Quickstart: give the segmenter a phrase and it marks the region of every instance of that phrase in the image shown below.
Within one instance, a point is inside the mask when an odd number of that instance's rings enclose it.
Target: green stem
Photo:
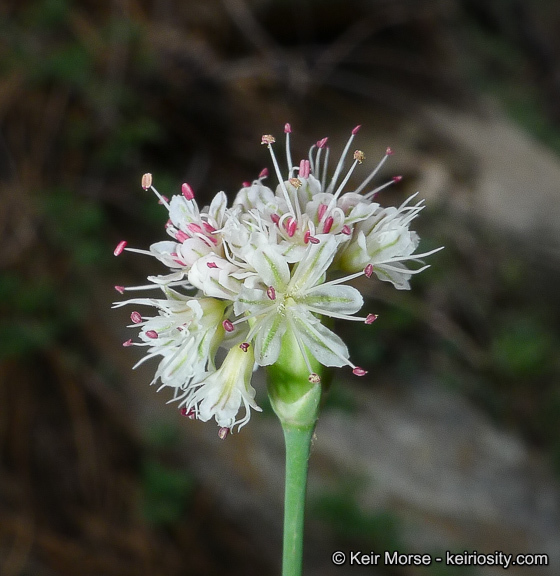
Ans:
[[[301,576],[302,570],[303,536],[305,500],[306,494],[308,465],[311,441],[313,434],[314,426],[304,428],[287,425],[283,425],[286,450],[286,463],[284,517],[283,559],[282,570],[282,576]]]

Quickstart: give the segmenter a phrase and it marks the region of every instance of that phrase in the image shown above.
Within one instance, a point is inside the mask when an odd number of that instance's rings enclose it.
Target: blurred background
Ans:
[[[141,355],[120,345],[131,336],[125,311],[110,311],[116,285],[137,285],[158,263],[131,253],[115,261],[111,250],[123,237],[140,249],[164,238],[165,210],[139,186],[142,173],[152,171],[157,189],[170,197],[188,180],[202,205],[220,189],[233,196],[243,181],[253,179],[270,160],[259,139],[264,132],[281,136],[284,122],[292,122],[294,157],[303,156],[314,141],[327,136],[336,154],[355,125],[363,124],[357,145],[374,164],[388,145],[395,151],[378,182],[400,173],[404,180],[380,196],[381,204],[396,204],[418,189],[428,205],[416,224],[426,250],[445,245],[405,294],[383,283],[367,283],[367,310],[380,314],[373,327],[338,326],[357,363],[370,371],[362,380],[335,371],[313,446],[304,568],[306,576],[355,574],[360,568],[331,566],[333,550],[423,552],[550,553],[552,567],[511,570],[515,574],[556,574],[560,563],[560,306],[557,287],[560,276],[560,14],[556,0],[529,3],[518,0],[81,0],[2,0],[0,8],[0,573],[4,576],[271,575],[280,573],[283,452],[280,428],[267,405],[264,376],[257,377],[257,400],[266,409],[239,433],[220,442],[214,425],[185,420],[152,386],[153,365],[130,370]],[[424,569],[379,566],[362,570],[379,576],[496,574],[502,571],[435,566]]]

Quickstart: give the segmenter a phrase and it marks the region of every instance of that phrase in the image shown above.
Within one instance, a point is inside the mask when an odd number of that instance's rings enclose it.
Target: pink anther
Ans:
[[[290,123],[286,123],[284,127],[284,132],[287,133],[291,133],[292,130],[291,127]]]
[[[142,317],[140,313],[136,311],[133,311],[131,314],[131,321],[136,324],[141,323],[142,321]]]
[[[196,234],[203,234],[203,229],[198,224],[194,223],[191,223],[187,225],[188,230],[193,233]]]
[[[308,178],[310,174],[310,164],[309,160],[304,159],[300,161],[299,171],[298,173],[300,178]]]
[[[191,187],[188,183],[183,183],[181,188],[183,196],[189,201],[194,199],[194,192]]]
[[[124,294],[125,290],[125,287],[123,286],[114,286],[115,290],[121,294]]]
[[[328,141],[328,137],[326,137],[318,141],[317,142],[316,144],[317,148],[321,149],[325,147]]]
[[[244,342],[240,344],[239,347],[243,352],[247,352],[249,348],[250,344],[246,342]]]
[[[352,135],[353,135],[357,134],[361,127],[361,125],[357,125],[352,131]]]
[[[403,177],[400,175],[396,176],[395,175],[392,179],[394,183],[395,182],[396,183],[401,181]]]
[[[180,411],[181,415],[188,418],[192,420],[196,418],[196,414],[194,408],[192,408],[188,409],[187,407],[183,407]]]
[[[293,218],[291,217],[286,220],[286,225],[285,225],[287,233],[290,238],[293,237],[297,229],[297,221]]]
[[[211,269],[217,269],[218,267],[216,263],[214,262],[207,262],[207,267]]]
[[[158,338],[158,334],[156,331],[152,330],[149,330],[145,332],[145,334],[146,336],[151,339],[156,339]]]
[[[389,147],[387,147],[386,150],[386,155],[389,156],[393,154],[393,150]]]
[[[368,314],[365,320],[365,324],[371,324],[375,321],[377,320],[378,316],[377,314]]]
[[[230,433],[231,429],[227,427],[221,427],[218,431],[218,436],[221,440],[225,440]]]
[[[364,274],[369,278],[372,276],[373,272],[373,266],[372,264],[368,264],[365,268],[364,270]]]
[[[222,323],[222,325],[225,331],[230,333],[234,331],[236,329],[235,328],[232,322],[226,319]]]
[[[319,204],[317,212],[319,222],[320,221],[321,221],[328,207],[327,205],[323,204]]]
[[[152,185],[152,175],[151,173],[147,173],[142,176],[142,178],[141,185],[144,190],[148,190]]]
[[[273,286],[269,286],[266,291],[267,295],[270,300],[275,300],[276,298],[276,292]]]
[[[346,235],[350,235],[352,234],[352,230],[351,229],[348,225],[344,225],[341,231],[341,233]]]
[[[359,367],[355,367],[353,370],[353,374],[357,376],[363,376],[367,374],[368,372],[365,370]]]
[[[334,222],[334,221],[333,217],[330,216],[326,218],[324,223],[323,226],[323,231],[325,234],[330,232],[331,229]]]
[[[268,177],[268,168],[264,167],[259,174],[258,179],[262,179]]]
[[[115,256],[119,256],[124,250],[127,245],[127,241],[123,240],[122,241],[118,243],[118,244],[114,250],[114,254]]]
[[[133,346],[133,343],[131,339],[127,340],[128,341],[123,342],[122,346],[124,347],[128,347]]]
[[[185,242],[189,237],[186,233],[180,230],[176,233],[175,237],[178,242],[181,243]]]

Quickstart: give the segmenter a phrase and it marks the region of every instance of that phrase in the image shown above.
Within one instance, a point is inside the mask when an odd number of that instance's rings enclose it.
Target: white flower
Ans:
[[[254,182],[244,184],[228,210],[225,193],[221,192],[201,211],[188,184],[182,185],[182,194],[168,200],[153,189],[151,175],[143,176],[143,188],[153,190],[170,214],[166,229],[172,239],[153,244],[148,251],[128,248],[123,240],[115,250],[115,256],[126,250],[154,256],[168,268],[168,273],[149,277],[150,285],[128,288],[117,286],[117,291],[154,289],[163,291],[163,298],[137,298],[116,305],[132,304],[155,307],[157,314],[148,318],[135,311],[131,316],[135,327],[141,328],[137,345],[147,347],[147,354],[139,363],[154,357],[161,357],[153,381],[160,380],[163,387],[171,387],[184,414],[206,421],[215,418],[222,438],[235,426],[241,427],[250,419],[251,409],[258,410],[251,378],[254,365],[269,366],[279,360],[284,334],[290,336],[289,342],[296,342],[307,367],[310,381],[318,384],[319,376],[312,371],[312,365],[350,366],[359,377],[367,372],[350,361],[348,349],[340,337],[322,323],[327,318],[373,323],[376,315],[355,316],[364,303],[359,291],[344,283],[362,275],[388,281],[399,289],[409,289],[409,277],[427,268],[408,269],[407,264],[436,251],[416,255],[419,237],[409,226],[423,208],[421,201],[411,206],[412,196],[398,208],[383,208],[375,200],[378,191],[400,180],[400,176],[368,191],[369,184],[392,153],[390,149],[357,188],[347,190],[352,175],[366,157],[357,149],[346,173],[343,169],[359,126],[354,129],[329,180],[329,154],[326,137],[311,147],[308,157],[293,164],[290,146],[291,126],[285,125],[287,169],[283,175],[273,149],[274,136],[264,135],[261,142],[268,146],[279,185],[274,190],[263,183],[269,174],[265,168]],[[216,370],[215,359],[219,347],[229,350],[220,368]]]
[[[310,244],[302,260],[291,271],[286,259],[269,246],[264,246],[252,252],[249,261],[255,271],[255,277],[247,281],[234,303],[234,313],[252,322],[247,341],[254,341],[256,363],[263,366],[271,365],[278,359],[282,337],[287,329],[291,329],[310,371],[309,352],[324,366],[337,366],[350,365],[358,372],[362,371],[351,363],[346,345],[336,334],[321,324],[318,315],[354,320],[367,321],[373,317],[359,318],[351,316],[363,306],[363,298],[355,288],[339,284],[345,279],[325,283],[325,275],[336,253],[338,242],[335,236],[321,235],[317,244]]]
[[[254,362],[252,347],[244,345],[231,348],[219,369],[210,373],[192,388],[180,404],[185,406],[186,413],[193,413],[196,417],[205,422],[214,417],[220,427],[230,430],[237,424],[240,428],[250,420],[250,408],[261,412],[255,401],[255,389],[250,385]],[[242,404],[246,412],[240,419],[238,413]]]

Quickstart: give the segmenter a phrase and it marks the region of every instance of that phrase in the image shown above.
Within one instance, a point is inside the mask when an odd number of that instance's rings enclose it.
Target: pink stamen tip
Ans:
[[[211,269],[217,269],[218,267],[216,263],[214,262],[207,262],[207,267]]]
[[[246,342],[239,344],[239,348],[244,352],[247,352],[250,345],[250,344]]]
[[[148,190],[152,185],[152,175],[151,173],[147,173],[142,176],[142,178],[141,185],[144,190]]]
[[[187,407],[183,407],[180,411],[181,415],[190,419],[195,419],[196,416],[194,408],[187,409]]]
[[[373,266],[372,264],[368,264],[365,268],[364,270],[364,274],[365,274],[367,278],[370,278],[372,276],[373,272]]]
[[[133,346],[133,343],[131,339],[127,340],[128,341],[123,342],[122,346],[124,347],[128,347]]]
[[[161,197],[158,201],[158,204],[163,205],[164,203],[168,203],[169,201],[168,197],[161,195]]]
[[[186,233],[180,230],[178,230],[175,236],[177,241],[180,243],[182,243],[186,241],[189,237]]]
[[[173,221],[172,223],[171,219],[168,219],[165,224],[166,229],[167,228],[171,226],[173,226]]]
[[[202,224],[205,231],[209,233],[213,233],[216,232],[216,228],[213,227],[213,226],[206,222],[202,222],[204,223]]]
[[[328,137],[325,137],[317,142],[316,144],[317,148],[319,148],[321,149],[325,147],[328,141]]]
[[[158,338],[158,334],[156,331],[152,330],[149,330],[145,332],[145,333],[147,337],[152,339],[156,339]]]
[[[319,244],[320,242],[321,241],[317,238],[312,236],[309,237],[309,242],[312,244]]]
[[[218,432],[218,436],[221,440],[225,440],[230,433],[230,428],[226,427],[221,427]]]
[[[293,237],[297,229],[297,222],[294,218],[290,218],[286,220],[286,229],[287,233],[290,238]]]
[[[389,147],[387,147],[386,150],[386,155],[389,156],[393,154],[393,150]]]
[[[328,207],[327,205],[323,204],[319,204],[318,209],[317,216],[318,214],[318,220],[321,221]]]
[[[133,311],[131,314],[131,321],[136,324],[141,323],[142,321],[142,317],[140,313],[136,311]]]
[[[269,286],[266,292],[269,299],[271,300],[275,300],[276,298],[276,292],[273,286]]]
[[[119,242],[115,249],[114,250],[114,254],[115,256],[119,256],[124,250],[127,245],[127,241],[123,240],[124,241]]]
[[[304,235],[304,242],[305,244],[309,243],[310,235],[311,237],[311,232],[308,230],[307,230]]]
[[[291,133],[292,131],[292,129],[290,123],[286,123],[284,127],[284,132],[287,133]]]
[[[311,373],[308,378],[308,381],[315,384],[320,383],[321,380],[319,375],[315,373]]]
[[[395,182],[396,183],[401,181],[403,177],[400,175],[396,176],[395,175],[392,179],[394,183]]]
[[[260,173],[258,177],[258,179],[262,179],[268,177],[268,175],[269,173],[267,168],[265,167]]]
[[[242,187],[247,188],[251,186],[251,182],[247,181],[245,181],[242,183]]]
[[[331,229],[334,222],[334,221],[333,217],[330,216],[326,218],[326,219],[323,226],[323,232],[325,233],[329,233]]]
[[[378,315],[374,314],[368,314],[365,320],[365,324],[371,325],[375,320],[376,321],[378,317]]]
[[[368,372],[365,370],[359,367],[357,367],[353,369],[353,374],[357,376],[363,376],[367,374]]]
[[[226,320],[223,321],[222,324],[223,327],[226,332],[232,332],[236,329],[235,328],[232,322],[226,319]]]
[[[193,223],[191,223],[187,225],[188,230],[191,232],[195,234],[203,234],[203,230],[200,225]]]
[[[310,164],[309,160],[301,160],[299,168],[299,177],[304,178],[308,178],[310,174]]]
[[[361,125],[357,125],[352,131],[352,135],[354,135],[358,133],[361,127]]]
[[[348,225],[344,225],[341,231],[341,233],[345,234],[346,235],[351,235],[352,232],[349,226]]]
[[[278,225],[280,220],[280,216],[278,214],[272,213],[270,216],[271,219],[274,224]]]
[[[114,286],[115,290],[121,294],[124,294],[125,290],[125,287],[123,286]]]
[[[194,192],[191,187],[188,183],[183,183],[181,188],[183,196],[189,201],[194,199]]]

